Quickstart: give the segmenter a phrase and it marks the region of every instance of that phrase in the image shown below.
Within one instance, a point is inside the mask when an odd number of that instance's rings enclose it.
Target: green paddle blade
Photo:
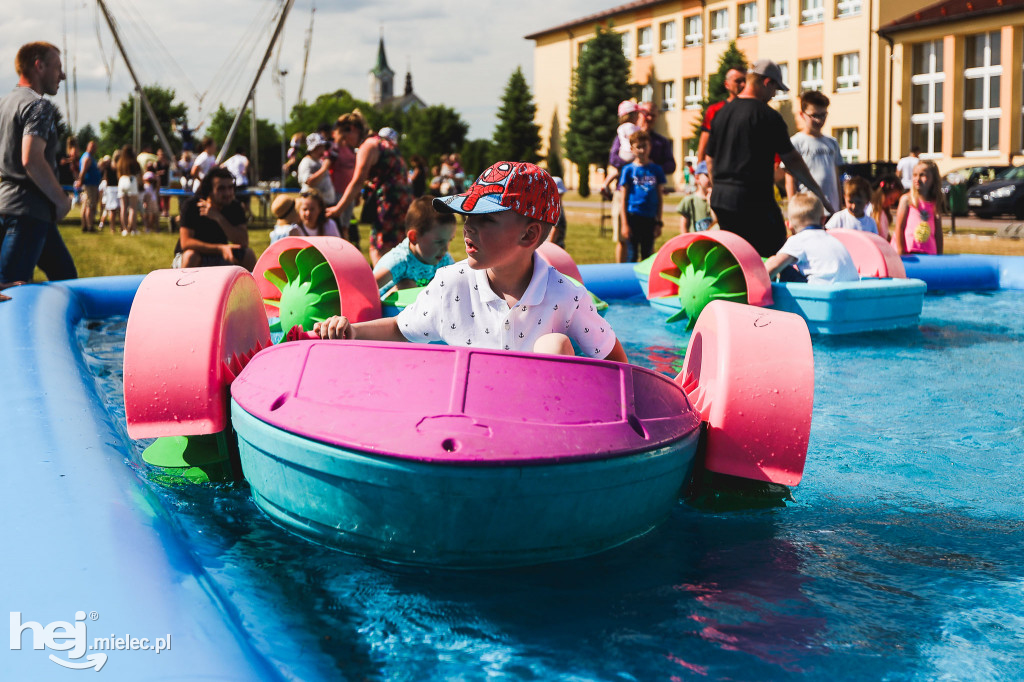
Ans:
[[[159,438],[142,453],[144,461],[161,469],[157,478],[167,483],[174,484],[183,482],[202,483],[230,481],[232,476],[225,433],[189,436],[175,436]]]
[[[264,301],[279,308],[279,321],[273,325],[272,331],[288,330],[297,325],[310,332],[314,324],[340,312],[340,299],[339,288],[330,265],[316,247],[307,247],[302,249],[288,249],[279,255],[280,269],[267,269],[263,276],[280,291],[280,299],[276,301]]]
[[[680,271],[678,278],[663,272],[661,276],[678,285],[681,310],[669,318],[668,322],[675,322],[687,318],[687,330],[692,330],[702,310],[713,300],[746,301],[746,284],[741,267],[725,246],[709,240],[699,240],[691,243],[685,251],[680,250],[672,254],[672,259]]]

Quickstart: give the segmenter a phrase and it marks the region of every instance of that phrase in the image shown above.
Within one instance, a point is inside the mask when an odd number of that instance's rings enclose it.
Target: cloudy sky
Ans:
[[[389,65],[396,73],[396,92],[401,93],[407,68],[411,68],[416,93],[429,104],[444,104],[457,110],[470,126],[470,137],[491,137],[501,94],[510,74],[520,65],[529,82],[533,82],[533,43],[522,36],[622,3],[612,0],[516,0],[509,2],[457,0],[296,0],[283,32],[279,63],[275,52],[257,88],[257,114],[276,123],[281,119],[281,92],[270,76],[276,64],[289,72],[285,79],[287,108],[296,101],[312,5],[316,7],[311,49],[304,90],[306,100],[343,87],[362,100],[369,98],[368,71],[374,64],[379,36],[383,32]],[[213,113],[220,102],[238,108],[272,34],[273,20],[281,0],[106,0],[140,80],[176,89],[179,99],[189,107],[192,125]],[[71,117],[77,128],[110,117],[132,90],[130,77],[94,0],[4,0],[4,19],[0,24],[0,66],[12,87],[16,81],[12,61],[19,45],[30,40],[46,40],[67,49],[64,63],[69,80],[55,99],[64,111],[66,85],[70,96]],[[77,78],[77,93],[70,87],[73,68]]]

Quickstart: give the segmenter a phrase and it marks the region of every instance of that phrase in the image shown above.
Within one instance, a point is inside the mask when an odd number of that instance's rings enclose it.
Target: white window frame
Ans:
[[[833,128],[833,135],[839,143],[841,154],[845,163],[857,163],[860,157],[859,146],[859,133],[857,127],[844,127],[842,128]]]
[[[631,59],[632,55],[630,45],[630,31],[625,31],[619,34],[621,41],[623,54],[627,59]]]
[[[701,46],[704,40],[702,14],[697,14],[684,17],[684,47],[692,47]]]
[[[659,27],[660,47],[660,52],[670,52],[675,50],[677,46],[676,27],[676,22],[673,20],[661,23]]]
[[[700,77],[684,78],[684,108],[688,110],[701,109],[701,101],[703,97]]]
[[[711,42],[717,42],[729,40],[730,36],[729,27],[728,8],[724,8],[711,11]]]
[[[767,28],[768,32],[788,29],[790,25],[789,6],[789,0],[769,0],[769,12]]]
[[[911,97],[911,115],[910,120],[912,125],[926,125],[928,130],[928,145],[921,153],[921,157],[928,159],[941,158],[942,139],[936,139],[936,124],[944,125],[945,119],[943,108],[943,102],[936,97],[936,84],[945,83],[944,65],[938,62],[938,47],[942,44],[940,40],[918,43],[925,49],[926,72],[912,74],[911,79],[912,88]],[[926,86],[928,90],[928,111],[922,112],[914,112],[913,86]],[[911,54],[916,45],[910,46]]]
[[[675,80],[671,81],[665,81],[661,82],[661,98],[660,109],[663,111],[674,111],[677,107],[677,103],[675,93]]]
[[[789,82],[788,63],[784,62],[778,64],[782,80],[782,84],[789,86]],[[772,99],[775,101],[787,100],[790,96],[789,91],[783,91],[780,87]]]
[[[824,0],[801,0],[801,14],[800,21],[801,25],[806,25],[820,23],[824,21]]]
[[[652,55],[653,49],[652,41],[653,39],[653,30],[651,26],[637,27],[637,57],[647,57]]]
[[[998,31],[984,33],[985,45],[984,51],[985,59],[985,65],[978,67],[964,68],[964,74],[965,86],[964,90],[966,94],[966,81],[972,79],[983,79],[983,102],[986,106],[980,109],[965,110],[963,115],[965,124],[969,120],[982,121],[982,149],[970,150],[964,149],[963,155],[967,157],[974,156],[992,156],[999,153],[998,139],[994,149],[989,147],[991,126],[996,125],[998,135],[998,127],[1001,117],[1001,108],[988,106],[991,100],[991,86],[993,77],[1002,77],[1002,64],[992,64],[991,36]],[[964,138],[966,145],[966,124]]]
[[[642,86],[641,91],[640,102],[649,102],[653,101],[654,92],[654,88],[651,84],[646,84]]]
[[[859,90],[861,83],[861,76],[859,68],[859,52],[839,54],[835,56],[835,92],[850,92]]]
[[[801,92],[811,90],[823,90],[824,83],[822,72],[822,60],[820,57],[799,61],[800,79],[800,88]],[[816,72],[808,74],[807,67],[816,64],[817,67]]]
[[[837,0],[835,18],[845,18],[860,15],[862,11],[862,0]]]
[[[758,10],[756,0],[748,2],[742,3],[737,6],[738,21],[737,32],[737,37],[745,37],[757,35],[758,23]]]

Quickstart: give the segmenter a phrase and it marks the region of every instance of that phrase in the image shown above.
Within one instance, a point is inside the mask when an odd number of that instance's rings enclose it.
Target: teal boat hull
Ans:
[[[602,552],[648,532],[664,520],[677,503],[680,490],[691,474],[700,430],[695,430],[668,445],[649,451],[598,459],[518,466],[486,466],[427,462],[363,453],[305,438],[260,421],[232,401],[232,421],[237,434],[242,468],[258,506],[278,523],[317,541],[352,553],[400,563],[462,569],[497,568],[567,560]]]

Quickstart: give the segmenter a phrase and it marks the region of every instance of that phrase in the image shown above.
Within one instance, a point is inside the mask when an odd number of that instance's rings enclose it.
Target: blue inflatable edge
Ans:
[[[929,292],[1008,289],[1024,290],[1024,256],[1004,256],[960,254],[939,256],[919,255],[902,257],[907,277],[925,281]],[[625,263],[621,264],[594,264],[578,266],[587,288],[602,299],[638,299],[644,297],[644,290],[633,269],[634,264]]]
[[[26,623],[75,622],[78,610],[87,614],[88,637],[123,636],[154,638],[172,635],[172,648],[155,659],[153,652],[111,651],[106,675],[115,679],[146,679],[156,675],[170,679],[279,680],[297,670],[281,671],[259,651],[245,617],[200,565],[184,529],[130,462],[124,424],[115,423],[104,405],[76,337],[79,321],[127,314],[143,276],[124,276],[21,286],[10,291],[13,300],[0,303],[0,358],[6,402],[0,425],[6,444],[0,541],[4,544],[2,601]],[[931,291],[1024,289],[1024,257],[967,255],[904,257],[908,276],[924,280]],[[593,293],[606,300],[641,299],[644,294],[630,264],[581,265],[582,280]],[[44,652],[32,649],[32,630],[23,631],[20,651],[0,646],[0,667],[13,679],[50,679],[58,668]],[[279,651],[287,642],[260,643]],[[301,668],[300,656],[290,658]]]
[[[180,524],[127,460],[128,443],[124,425],[114,423],[103,403],[76,337],[76,326],[83,319],[127,314],[142,276],[87,279],[19,287],[9,292],[13,299],[0,304],[0,346],[5,404],[0,430],[4,438],[4,487],[0,543],[4,547],[2,601],[8,611],[20,613],[20,623],[76,622],[76,611],[84,612],[89,644],[96,637],[170,638],[171,648],[157,655],[152,651],[107,651],[104,675],[113,679],[173,679],[272,680],[285,679],[254,647],[238,610],[201,567]],[[33,630],[22,631],[20,651],[1,646],[0,667],[10,679],[51,679],[65,672],[47,658],[50,652],[68,661],[68,652],[33,649]]]

